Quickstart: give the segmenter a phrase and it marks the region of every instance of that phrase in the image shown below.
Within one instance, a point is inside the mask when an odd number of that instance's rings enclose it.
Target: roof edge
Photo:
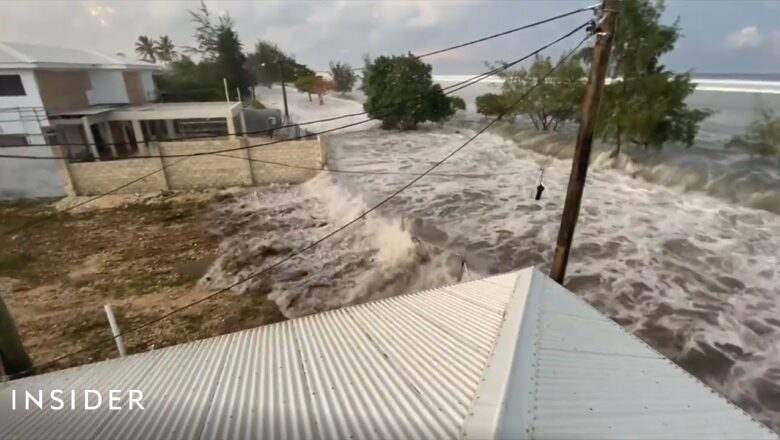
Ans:
[[[515,359],[533,355],[533,344],[522,343],[530,338],[535,338],[538,306],[538,296],[532,293],[536,290],[544,288],[544,275],[533,267],[518,272],[512,295],[506,307],[502,324],[500,328],[491,354],[484,369],[481,382],[476,391],[475,397],[470,406],[461,437],[477,439],[490,438],[498,438],[498,428],[506,408],[507,394],[510,384],[510,378],[524,378],[529,381],[535,376],[532,372],[518,373],[515,367],[528,368],[534,366],[534,362],[516,363]],[[520,438],[517,434],[506,438]],[[521,417],[525,415],[515,414],[512,417]],[[519,340],[522,335],[523,341]]]

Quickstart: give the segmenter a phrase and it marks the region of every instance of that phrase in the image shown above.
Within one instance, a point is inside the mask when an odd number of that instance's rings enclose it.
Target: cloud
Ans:
[[[726,36],[726,46],[729,48],[734,49],[753,48],[761,45],[763,37],[756,26],[749,26]]]
[[[755,26],[749,26],[726,36],[726,47],[730,49],[749,49],[753,51],[757,51],[765,55],[780,57],[780,29],[766,32],[762,32]]]

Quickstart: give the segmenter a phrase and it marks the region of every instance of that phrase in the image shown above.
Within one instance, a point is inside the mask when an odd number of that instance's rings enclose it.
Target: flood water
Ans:
[[[703,91],[692,95],[690,105],[717,110],[703,125],[695,146],[689,150],[676,146],[657,152],[628,149],[628,158],[613,168],[602,149],[594,153],[565,284],[588,302],[776,430],[780,430],[780,171],[776,162],[725,149],[723,144],[750,124],[760,104],[780,111],[780,94]],[[571,135],[543,135],[506,124],[482,136],[427,177],[360,222],[277,269],[272,276],[259,278],[241,288],[243,292],[267,292],[290,317],[454,282],[466,278],[535,266],[549,270],[571,164]],[[217,288],[274,262],[324,236],[390,194],[467,140],[482,119],[468,112],[444,127],[424,127],[414,132],[384,132],[375,128],[328,137],[328,167],[379,173],[374,175],[322,173],[303,185],[273,186],[222,204],[218,232],[224,236],[221,256],[210,272],[207,284]],[[542,169],[545,188],[541,201],[533,200]]]

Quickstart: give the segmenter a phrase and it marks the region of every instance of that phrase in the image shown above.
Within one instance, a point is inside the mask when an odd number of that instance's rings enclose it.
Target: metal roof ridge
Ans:
[[[752,421],[760,426],[773,436],[777,437],[778,434],[761,421],[755,418],[722,394],[686,370],[658,351],[636,335],[628,331],[611,319],[605,316],[605,321],[609,324],[613,326],[619,331],[628,336],[642,346],[659,355],[662,361],[679,373],[681,373],[688,379],[707,389],[718,399],[724,402],[731,409],[739,412]],[[582,298],[562,286],[561,290],[568,296],[575,299],[588,307],[593,308],[589,303]]]
[[[19,58],[23,63],[27,63],[31,64],[35,61],[21,52],[15,49],[10,46],[5,42],[0,41],[0,48],[1,48],[8,53]]]
[[[476,391],[461,433],[461,438],[495,438],[505,404],[505,398],[516,356],[530,353],[531,344],[519,344],[520,337],[527,339],[531,334],[525,329],[534,331],[538,320],[538,300],[532,293],[536,287],[544,287],[542,275],[534,268],[518,272],[512,295],[506,307],[502,324],[494,344],[493,350],[484,368],[481,382]],[[520,377],[530,382],[535,375],[528,372],[514,372]],[[515,415],[520,418],[525,415]]]

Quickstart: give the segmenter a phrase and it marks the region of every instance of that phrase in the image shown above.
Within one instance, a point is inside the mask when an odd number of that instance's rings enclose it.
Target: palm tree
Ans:
[[[154,40],[145,35],[141,35],[135,43],[135,50],[136,54],[140,56],[144,60],[156,63],[156,53],[155,44]]]
[[[160,37],[155,46],[155,52],[158,59],[167,65],[169,63],[178,59],[179,57],[179,52],[175,48],[175,46],[169,36],[165,35]]]

